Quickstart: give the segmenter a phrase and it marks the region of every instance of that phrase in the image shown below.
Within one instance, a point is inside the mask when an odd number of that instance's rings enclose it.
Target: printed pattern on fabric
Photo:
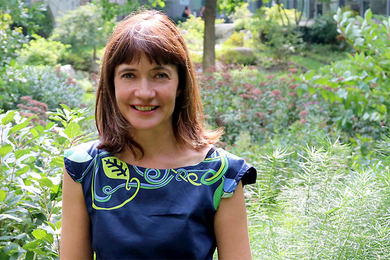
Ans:
[[[79,147],[76,147],[65,152],[65,158],[76,163],[88,163],[88,166],[82,174],[76,181],[80,182],[93,167],[93,173],[91,189],[92,197],[92,207],[97,210],[111,210],[121,208],[136,197],[140,189],[156,189],[161,188],[167,185],[172,181],[181,182],[186,182],[194,186],[211,185],[222,179],[221,183],[214,193],[214,208],[217,209],[221,197],[225,198],[231,197],[238,183],[235,179],[227,178],[225,175],[229,165],[228,159],[222,149],[218,149],[208,158],[201,162],[203,169],[197,169],[190,166],[176,169],[166,169],[162,170],[145,168],[129,165],[107,152],[103,152],[92,158],[86,151]],[[104,181],[98,180],[96,175],[100,172],[101,168],[106,176],[110,180]],[[118,193],[122,193],[121,199],[112,200]],[[115,186],[109,185],[105,185],[102,183],[113,183],[114,180]],[[211,164],[209,168],[207,164]]]

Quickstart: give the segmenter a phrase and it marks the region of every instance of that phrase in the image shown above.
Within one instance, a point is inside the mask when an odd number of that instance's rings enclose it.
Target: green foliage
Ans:
[[[44,37],[48,37],[51,32],[53,28],[53,21],[48,13],[46,8],[46,4],[39,3],[29,4],[24,3],[22,0],[0,0],[0,14],[8,13],[12,16],[13,20],[12,28],[17,28],[21,27],[24,34],[27,35],[31,35],[35,33],[40,35]]]
[[[0,107],[6,111],[12,109],[16,109],[18,104],[21,103],[20,97],[29,96],[38,101],[46,103],[50,110],[54,110],[59,107],[59,104],[66,104],[72,107],[79,106],[82,102],[83,89],[77,85],[75,81],[58,71],[53,71],[53,68],[46,66],[23,66],[19,67],[8,67],[2,79],[4,84],[0,86]]]
[[[313,43],[326,44],[337,44],[338,42],[336,37],[338,36],[337,29],[337,24],[332,15],[318,15],[314,20],[314,24],[308,27],[299,27],[298,29],[303,33],[302,37],[305,42]]]
[[[203,48],[204,25],[204,21],[200,17],[196,17],[190,14],[189,19],[182,23],[178,22],[178,28],[183,31],[183,36],[185,40],[191,56],[191,60],[195,62],[201,62],[203,53],[199,51],[204,49]]]
[[[240,47],[243,47],[244,45],[244,41],[245,33],[243,32],[239,32],[235,31],[224,43],[224,45]]]
[[[222,12],[230,13],[234,12],[236,8],[240,8],[241,6],[245,4],[246,3],[242,0],[218,0],[217,3],[217,10],[219,13]]]
[[[256,60],[255,56],[248,56],[240,54],[239,52],[233,49],[231,49],[224,52],[223,55],[220,59],[222,61],[228,64],[245,65],[255,65],[256,61]]]
[[[256,186],[247,188],[249,229],[252,243],[253,259],[373,259],[386,257],[390,246],[389,240],[385,238],[388,234],[389,216],[388,208],[390,204],[389,193],[389,181],[388,164],[383,165],[378,161],[370,166],[351,169],[348,164],[351,151],[349,147],[336,142],[325,142],[322,148],[291,146],[273,147],[273,157],[263,151],[258,157],[261,162],[265,156],[267,163],[260,167],[260,177]],[[280,183],[280,175],[286,172],[294,173],[285,183],[280,185],[279,193],[270,200],[266,198],[269,178],[262,178],[269,175],[268,171],[277,171],[273,183]],[[295,152],[289,154],[290,149]]]
[[[46,65],[53,66],[58,64],[60,60],[62,60],[65,58],[66,52],[71,46],[69,45],[65,45],[60,42],[45,39],[37,35],[32,35],[35,40],[31,40],[28,44],[24,44],[22,49],[16,51],[19,56],[17,59],[18,62],[25,65]]]
[[[45,126],[33,124],[31,120],[21,117],[17,111],[10,111],[0,115],[0,240],[0,259],[58,259],[61,221],[61,210],[63,151],[72,146],[89,138],[82,129],[82,125],[86,120],[85,116],[86,110],[71,110],[63,105],[63,109],[51,114],[52,118],[59,121],[60,126],[51,121]]]
[[[248,27],[252,33],[253,37],[253,46],[261,46],[264,44],[268,47],[267,50],[274,60],[283,62],[287,62],[293,53],[302,49],[305,45],[301,37],[301,33],[297,31],[293,25],[284,26],[284,21],[281,17],[278,7],[269,8],[263,7],[258,11],[256,13],[249,23]],[[295,15],[292,10],[291,13],[287,12],[287,18],[290,14]]]
[[[139,0],[127,1],[126,0],[124,4],[117,4],[116,2],[112,3],[112,1],[105,0],[102,0],[98,1],[94,1],[94,4],[100,5],[102,7],[103,11],[103,16],[102,16],[106,21],[110,21],[116,17],[124,17],[135,11],[141,7],[141,6],[145,9],[153,8],[154,9],[164,9],[165,5],[165,1],[163,0],[149,0],[145,1],[148,2],[142,1],[142,5]]]
[[[263,11],[267,21],[274,21],[281,25],[285,26],[286,25],[290,25],[295,21],[297,20],[300,14],[301,13],[294,9],[284,9],[284,8],[283,4],[277,5],[277,4],[269,8],[267,7],[261,7],[261,11],[262,13]]]
[[[28,41],[28,38],[23,35],[21,28],[10,29],[10,25],[12,24],[12,18],[8,13],[2,15],[0,11],[0,42],[1,46],[0,51],[0,74],[4,67],[4,66],[10,64],[13,59],[17,56],[15,52],[18,49],[22,47],[22,45]],[[0,77],[0,86],[2,85],[2,81]]]
[[[338,108],[334,110],[333,120],[338,123],[341,127],[351,135],[355,132],[362,134],[367,134],[375,138],[379,138],[382,133],[382,126],[389,120],[388,112],[390,107],[389,98],[389,84],[388,73],[390,70],[388,40],[390,36],[390,20],[387,18],[379,23],[372,21],[372,13],[368,9],[364,18],[357,16],[356,19],[350,17],[351,12],[341,13],[340,8],[334,17],[338,25],[338,31],[353,51],[351,54],[347,53],[348,59],[337,62],[328,67],[325,67],[320,75],[316,75],[312,72],[307,72],[301,79],[303,83],[299,88],[310,93],[317,93]]]
[[[233,145],[243,130],[250,133],[252,142],[257,143],[264,143],[270,135],[283,132],[291,125],[299,121],[300,124],[306,124],[311,125],[310,120],[319,120],[318,124],[325,124],[329,120],[327,109],[328,105],[316,95],[312,96],[308,94],[298,99],[297,85],[292,73],[289,76],[276,78],[272,75],[266,77],[265,79],[255,67],[244,68],[239,66],[234,69],[224,68],[223,70],[214,72],[207,72],[200,76],[199,82],[201,83],[205,112],[207,115],[207,122],[210,126],[215,127],[222,126],[226,134],[223,136],[222,141],[229,145]],[[297,69],[292,69],[291,72],[297,72]]]
[[[111,34],[114,23],[112,20],[106,21],[102,18],[103,13],[103,9],[93,4],[86,4],[88,5],[80,6],[74,10],[69,11],[62,16],[57,21],[57,26],[53,32],[52,40],[60,41],[64,44],[71,44],[73,52],[85,46],[96,46],[105,44]]]
[[[229,17],[233,22],[236,27],[236,31],[240,31],[247,28],[251,18],[253,15],[253,14],[248,8],[249,4],[248,3],[244,3],[244,4],[237,6],[234,8],[234,12],[229,15]]]

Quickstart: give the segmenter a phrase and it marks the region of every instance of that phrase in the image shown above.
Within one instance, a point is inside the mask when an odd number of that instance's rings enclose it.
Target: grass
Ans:
[[[318,61],[314,59],[308,57],[304,57],[299,55],[292,55],[290,59],[291,61],[295,63],[299,66],[299,65],[303,66],[309,70],[312,70],[319,71],[319,69],[325,65],[325,64]]]

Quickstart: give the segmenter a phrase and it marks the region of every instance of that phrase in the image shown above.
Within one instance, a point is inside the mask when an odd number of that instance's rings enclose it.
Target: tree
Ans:
[[[103,9],[103,19],[107,20],[111,20],[115,17],[124,17],[128,15],[142,6],[145,8],[158,8],[156,7],[164,8],[165,6],[165,0],[136,0],[126,1],[123,5],[116,3],[116,1],[103,0],[97,1],[95,0],[94,3],[101,6]]]
[[[215,66],[215,28],[216,10],[217,0],[208,0],[206,2],[204,14],[205,27],[204,32],[203,56],[203,65],[202,63],[203,70],[205,70],[210,67]]]
[[[202,66],[204,71],[205,70],[215,65],[215,23],[217,8],[217,0],[207,0],[206,2],[204,16],[205,26],[204,33],[203,56],[203,62]],[[225,11],[229,13],[233,11],[236,5],[244,4],[244,0],[218,0],[218,11]]]
[[[103,44],[105,44],[114,25],[113,21],[106,22],[102,16],[103,12],[101,8],[96,5],[87,3],[87,5],[78,7],[77,9],[69,11],[61,17],[56,20],[58,24],[53,33],[52,39],[59,41],[65,44],[70,44],[73,50],[78,50],[84,46],[93,46],[94,48],[93,61],[96,57],[96,46]]]

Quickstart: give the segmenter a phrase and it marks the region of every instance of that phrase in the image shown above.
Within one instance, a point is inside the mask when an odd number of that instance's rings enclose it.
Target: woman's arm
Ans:
[[[62,203],[62,220],[61,235],[60,258],[62,260],[89,259],[93,259],[92,243],[91,238],[91,225],[89,216],[87,212],[81,185],[72,180],[64,168]]]
[[[222,199],[215,215],[214,224],[218,253],[218,259],[221,260],[237,259],[244,260],[248,260],[252,259],[248,232],[247,222],[245,201],[243,189],[241,182],[240,182],[236,190],[231,198]]]

